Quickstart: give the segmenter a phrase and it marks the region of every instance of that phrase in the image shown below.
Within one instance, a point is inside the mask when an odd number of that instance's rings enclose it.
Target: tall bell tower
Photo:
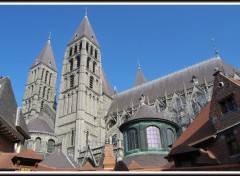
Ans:
[[[65,154],[73,156],[75,161],[77,161],[79,156],[79,151],[87,148],[90,143],[91,148],[95,148],[103,145],[105,138],[105,122],[104,117],[106,113],[105,108],[106,96],[108,96],[107,102],[111,100],[112,91],[110,86],[104,75],[102,68],[100,47],[96,37],[88,19],[87,15],[85,15],[81,23],[72,37],[66,49],[63,62],[58,103],[55,129],[58,139],[58,144]]]
[[[45,103],[47,103],[51,108],[56,109],[56,89],[57,69],[51,45],[50,35],[49,38],[47,42],[37,58],[36,59],[30,69],[27,80],[27,85],[26,83],[24,97],[22,103],[22,111],[24,116],[27,123],[38,115],[43,108]]]

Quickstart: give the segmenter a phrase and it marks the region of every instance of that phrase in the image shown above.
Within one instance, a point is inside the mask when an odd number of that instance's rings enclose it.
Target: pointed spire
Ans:
[[[114,85],[114,90],[113,94],[115,95],[118,94],[117,89],[116,85],[115,87]]]
[[[52,41],[51,40],[51,30],[49,33],[48,42]]]
[[[38,64],[41,63],[47,66],[55,71],[57,71],[57,67],[56,66],[54,57],[51,45],[51,43],[50,39],[51,33],[50,34],[48,40],[44,47],[37,58],[36,59],[32,66],[33,67]]]
[[[140,70],[141,69],[139,59],[138,60],[138,69]]]
[[[136,87],[147,82],[147,81],[143,73],[141,67],[140,69],[140,65],[138,62],[139,67],[138,65],[138,70],[136,78],[134,83],[134,87]]]
[[[211,40],[213,48],[215,52],[215,55],[218,59],[219,57],[220,59],[219,54],[216,48],[214,43],[214,39],[212,37],[212,40]]]
[[[81,23],[78,27],[74,34],[69,42],[69,45],[74,42],[74,41],[83,37],[89,38],[87,39],[92,42],[98,47],[99,47],[99,44],[97,39],[92,28],[87,16],[86,17],[86,13]]]
[[[87,16],[87,5],[85,11],[85,16]]]

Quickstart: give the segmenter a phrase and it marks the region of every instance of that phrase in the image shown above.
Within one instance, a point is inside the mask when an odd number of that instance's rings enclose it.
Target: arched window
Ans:
[[[90,79],[89,86],[92,90],[93,86],[93,80],[94,80],[93,76],[90,76]]]
[[[95,48],[95,59],[97,59],[97,50]]]
[[[45,97],[46,87],[47,86],[44,86],[42,95],[43,99]]]
[[[93,62],[93,71],[95,74],[95,70],[97,63],[95,62]]]
[[[41,106],[40,110],[42,110],[44,105],[44,101],[41,102]]]
[[[91,58],[89,56],[87,59],[87,66],[88,70],[90,66],[90,62]]]
[[[172,144],[173,144],[173,143],[175,140],[174,132],[170,129],[167,129],[167,136],[168,142],[168,146]]]
[[[93,46],[91,46],[90,50],[90,54],[93,55]]]
[[[33,95],[34,86],[32,84],[31,88],[31,92]]]
[[[80,56],[77,56],[77,68],[81,67],[80,66]]]
[[[38,152],[41,150],[41,138],[39,137],[38,136],[35,140],[35,151]]]
[[[71,131],[71,143],[72,147],[74,144],[74,140],[75,136],[73,128]]]
[[[74,85],[74,75],[71,75],[70,78],[70,87],[73,87]]]
[[[86,50],[88,53],[89,49],[89,43],[87,41],[86,46]]]
[[[128,149],[129,151],[135,149],[139,148],[138,147],[138,141],[137,130],[133,128],[127,131],[127,143]]]
[[[41,92],[41,87],[39,87],[39,97]]]
[[[72,48],[70,48],[69,55],[69,57],[72,56]]]
[[[72,59],[70,60],[69,61],[70,67],[70,71],[74,70],[73,69],[73,59]]]
[[[41,80],[43,80],[44,68],[42,69]]]
[[[80,42],[79,52],[80,50],[81,52],[82,46],[82,42]]]
[[[147,134],[147,138],[148,148],[158,148],[162,147],[161,141],[161,137],[159,128],[158,128],[154,126],[149,126],[149,128],[148,126],[146,130]]]
[[[77,45],[75,45],[74,52],[76,55],[77,51]]]
[[[49,86],[51,82],[51,78],[52,74],[50,72],[49,81]]]
[[[49,139],[48,141],[47,150],[48,153],[52,153],[54,150],[55,145],[54,147],[55,144],[55,141],[53,139]]]
[[[48,101],[50,91],[50,87],[47,92],[47,99]]]
[[[46,71],[45,78],[45,84],[47,81],[48,71]]]

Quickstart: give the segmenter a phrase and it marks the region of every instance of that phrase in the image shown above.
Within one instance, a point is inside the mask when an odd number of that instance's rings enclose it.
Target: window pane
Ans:
[[[161,146],[161,139],[160,132],[158,128],[154,126],[150,126],[146,129],[147,133],[147,138],[148,148],[160,148]]]
[[[136,148],[138,148],[138,144],[137,131],[136,129],[130,129],[127,133],[127,138],[128,150],[138,149]]]

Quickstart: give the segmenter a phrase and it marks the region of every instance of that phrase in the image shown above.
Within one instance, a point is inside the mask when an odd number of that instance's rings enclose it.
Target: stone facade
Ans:
[[[39,114],[41,110],[42,110],[45,103],[50,104],[48,105],[54,109],[55,109],[56,103],[56,86],[57,72],[54,68],[52,64],[56,65],[55,64],[54,59],[52,52],[50,40],[49,39],[46,45],[30,69],[27,80],[27,84],[26,82],[24,97],[22,103],[22,108],[23,114],[27,123]],[[41,61],[44,59],[48,59],[47,63],[47,65],[45,60]],[[52,57],[53,58],[48,58],[48,57]]]
[[[80,26],[75,33],[72,40],[67,46],[63,62],[59,96],[57,110],[55,131],[58,138],[57,145],[61,146],[63,153],[71,155],[77,161],[80,153],[80,151],[87,150],[88,144],[93,149],[104,145],[105,137],[105,124],[104,117],[109,105],[109,98],[103,94],[103,76],[100,50],[96,39],[92,40],[95,36],[86,15]],[[85,33],[85,28],[90,31],[91,35]],[[83,36],[80,35],[84,32]]]

